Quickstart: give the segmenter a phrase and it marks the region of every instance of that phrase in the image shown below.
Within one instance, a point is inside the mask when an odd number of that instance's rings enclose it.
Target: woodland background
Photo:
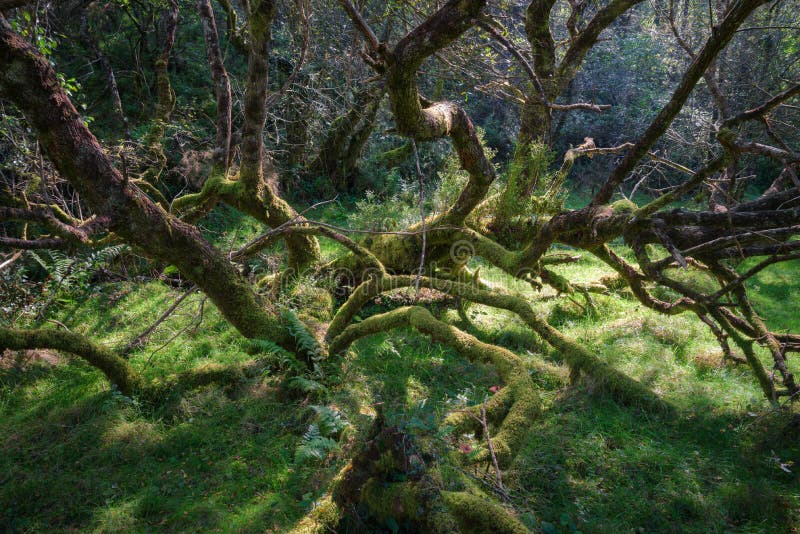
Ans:
[[[0,525],[8,532],[74,531],[375,532],[795,532],[800,524],[798,387],[791,372],[800,346],[797,306],[800,173],[800,28],[797,1],[389,1],[0,1],[0,332],[0,435]],[[697,63],[703,65],[670,118],[662,120]],[[459,205],[474,185],[474,201],[459,219]]]

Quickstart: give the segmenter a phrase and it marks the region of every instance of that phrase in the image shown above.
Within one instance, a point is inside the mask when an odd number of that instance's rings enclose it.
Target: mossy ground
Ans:
[[[342,366],[340,382],[325,401],[343,412],[356,431],[344,433],[340,451],[321,464],[297,463],[293,456],[308,422],[308,408],[280,394],[278,373],[266,371],[233,389],[215,386],[170,398],[161,407],[143,406],[112,391],[99,373],[73,358],[0,369],[0,526],[13,532],[287,531],[308,513],[368,427],[379,402],[389,422],[441,450],[439,470],[444,478],[463,469],[450,459],[463,453],[440,432],[440,422],[450,410],[480,401],[499,380],[492,367],[474,363],[408,329],[359,340]],[[521,453],[504,477],[513,505],[527,526],[561,532],[790,532],[800,527],[800,463],[800,424],[788,425],[791,415],[771,413],[752,375],[743,367],[725,363],[711,333],[692,316],[662,317],[623,296],[594,296],[595,316],[568,299],[547,299],[536,305],[560,331],[580,341],[614,367],[643,382],[676,407],[677,416],[656,415],[615,404],[587,379],[568,387],[563,379],[535,376],[545,402],[544,414],[532,424]],[[193,294],[130,360],[150,380],[211,363],[240,364],[253,360],[246,343],[207,302],[200,328],[189,328],[167,342],[195,319],[201,296]],[[159,282],[99,284],[53,317],[111,347],[122,346],[166,309],[180,293]],[[527,360],[541,359],[559,367],[562,360],[510,314],[472,305],[470,333],[508,348]],[[755,277],[750,283],[753,299],[776,329],[800,327],[792,297],[800,286],[800,263],[787,263]],[[593,281],[609,273],[599,262],[587,258],[556,270],[574,281]],[[484,267],[480,273],[490,283],[526,290],[497,271]],[[239,232],[237,242],[253,235],[253,227]],[[444,319],[459,322],[456,312],[446,311]]]

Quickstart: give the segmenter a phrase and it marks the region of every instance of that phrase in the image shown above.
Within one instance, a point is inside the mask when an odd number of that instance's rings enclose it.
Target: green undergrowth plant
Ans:
[[[27,252],[47,274],[47,280],[44,287],[45,291],[58,293],[61,304],[70,303],[69,296],[74,296],[74,292],[87,289],[90,279],[97,267],[105,265],[125,252],[129,247],[125,245],[114,245],[87,252],[79,253],[75,255],[69,255],[57,250],[31,251]]]
[[[567,197],[567,193],[563,189],[565,174],[552,169],[554,154],[547,146],[539,143],[532,143],[527,148],[530,152],[526,158],[520,158],[509,166],[504,187],[498,199],[496,210],[496,217],[501,220],[507,220],[552,214],[561,210]]]
[[[267,340],[247,340],[234,331],[208,302],[200,318],[201,294],[192,294],[128,360],[147,380],[168,384],[171,376],[216,365],[221,369],[244,369],[234,389],[214,383],[176,393],[176,398],[157,406],[115,392],[95,369],[65,355],[34,354],[14,368],[0,367],[0,524],[22,532],[63,531],[109,532],[202,531],[288,532],[319,503],[358,443],[365,441],[378,411],[419,446],[432,484],[449,498],[468,492],[470,506],[495,499],[493,471],[465,467],[466,461],[486,450],[482,434],[460,435],[444,422],[449,414],[492,398],[503,382],[494,367],[468,359],[407,327],[361,339],[332,367],[327,360],[305,363],[319,346],[314,328],[293,329],[297,350],[290,352]],[[639,381],[675,407],[674,417],[619,403],[589,376],[570,381],[563,354],[550,350],[514,315],[481,305],[468,308],[469,332],[481,341],[502,345],[520,358],[541,398],[542,411],[534,423],[525,425],[520,453],[503,474],[508,509],[531,531],[584,532],[674,532],[677,524],[683,532],[789,532],[797,528],[800,503],[797,481],[798,441],[797,408],[791,405],[776,413],[763,399],[747,368],[723,359],[716,340],[696,318],[687,314],[665,317],[649,311],[633,299],[593,293],[596,316],[549,288],[542,294],[496,270],[481,265],[482,281],[526,295],[537,313],[552,320],[566,336],[578,340],[602,361]],[[122,346],[155,320],[181,293],[155,280],[141,285],[126,282],[97,284],[87,297],[52,310],[49,317],[110,347]],[[797,328],[797,319],[785,302],[797,290],[796,263],[786,263],[747,281],[757,304],[781,311],[770,318],[772,329]],[[591,283],[614,273],[587,253],[574,263],[552,267],[552,271],[574,283]],[[445,308],[436,319],[461,326],[457,311]],[[287,325],[303,319],[304,309],[285,308]],[[362,309],[363,319],[386,309]],[[499,429],[489,425],[492,439]]]
[[[311,461],[324,461],[330,453],[340,449],[338,440],[342,433],[350,424],[341,412],[331,407],[323,405],[311,405],[310,408],[313,413],[311,421],[303,435],[300,443],[295,451],[295,461],[301,464]]]
[[[353,228],[372,231],[392,231],[397,230],[417,221],[419,217],[418,207],[414,206],[411,196],[400,194],[387,198],[381,198],[375,191],[367,190],[363,199],[355,201],[355,210],[347,214],[347,223]]]

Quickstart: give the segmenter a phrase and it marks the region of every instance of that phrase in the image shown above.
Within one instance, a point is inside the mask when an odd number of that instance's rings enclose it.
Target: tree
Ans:
[[[749,301],[744,281],[773,264],[797,258],[800,210],[796,170],[800,156],[769,129],[769,117],[800,93],[800,82],[780,79],[761,101],[723,102],[715,85],[721,57],[746,21],[760,15],[766,0],[738,0],[718,4],[709,30],[696,29],[695,45],[683,47],[691,58],[657,113],[642,130],[617,147],[599,147],[588,134],[583,143],[564,152],[560,168],[552,169],[547,156],[553,145],[553,112],[606,111],[606,104],[561,102],[602,33],[636,9],[640,1],[614,0],[600,6],[575,0],[558,16],[555,2],[535,0],[526,5],[524,27],[530,54],[517,49],[481,0],[450,0],[439,7],[416,5],[421,20],[409,24],[401,39],[379,38],[368,18],[349,0],[337,2],[363,41],[361,56],[374,72],[376,85],[358,94],[354,107],[337,119],[315,158],[307,157],[312,173],[351,172],[385,91],[397,135],[408,140],[418,173],[421,145],[448,138],[468,179],[450,206],[399,232],[372,234],[363,239],[349,238],[347,230],[303,217],[279,195],[280,166],[265,149],[272,31],[278,5],[271,0],[252,0],[240,9],[225,2],[230,40],[247,58],[241,124],[234,124],[234,100],[211,2],[196,2],[216,101],[215,138],[210,165],[201,191],[166,199],[153,185],[165,166],[162,156],[147,180],[130,179],[124,154],[118,165],[89,129],[45,54],[12,25],[14,10],[25,5],[17,0],[0,4],[10,19],[0,19],[0,96],[19,109],[58,176],[76,190],[92,217],[66,213],[47,198],[48,183],[33,202],[21,192],[2,195],[6,236],[0,245],[11,250],[90,247],[109,242],[127,242],[153,261],[172,264],[207,296],[243,336],[271,341],[311,363],[323,357],[330,366],[359,338],[407,325],[469,358],[496,366],[504,386],[487,402],[447,417],[457,432],[487,432],[487,447],[474,461],[491,461],[498,475],[513,462],[526,430],[542,408],[524,360],[507,349],[487,343],[437,318],[419,302],[355,321],[356,315],[376,296],[400,288],[428,288],[459,299],[510,311],[563,356],[576,378],[589,374],[618,401],[664,412],[671,408],[643,385],[606,364],[536,314],[526,297],[490,289],[466,264],[473,255],[538,289],[549,285],[559,293],[589,295],[593,291],[626,286],[643,305],[665,314],[694,313],[711,328],[727,355],[735,358],[732,339],[769,399],[796,398],[800,390],[785,354],[800,350],[800,336],[771,332]],[[402,519],[431,532],[495,529],[522,533],[526,528],[500,506],[485,503],[469,492],[437,490],[434,473],[400,445],[405,438],[378,417],[371,438],[334,483],[329,499],[297,531],[321,530],[346,520],[359,503],[376,523]],[[428,99],[419,88],[429,59],[472,38],[475,27],[524,73],[517,147],[502,189],[491,191],[498,174],[466,109],[455,102]],[[311,328],[272,306],[239,270],[244,259],[281,239],[289,255],[285,272],[273,282],[275,290],[299,268],[348,276],[356,286],[321,329]],[[24,330],[0,327],[0,349],[53,348],[82,356],[127,393],[147,395],[149,386],[122,357],[81,337],[47,329]],[[692,167],[677,163],[655,152],[703,79],[717,105],[710,155]],[[749,200],[730,195],[707,211],[669,207],[701,188],[724,181],[733,190],[738,168],[734,162],[750,153],[777,161],[781,175]],[[268,226],[263,235],[227,255],[209,243],[194,224],[220,201]],[[171,2],[163,13],[166,29],[157,66],[157,106],[144,150],[157,153],[174,104],[168,70],[179,4]],[[617,162],[586,206],[573,210],[563,208],[562,189],[577,159],[617,155]],[[612,202],[622,185],[648,161],[679,171],[683,176],[641,207],[626,198]],[[577,284],[556,274],[549,266],[573,260],[553,248],[564,245],[598,257],[618,274],[603,287]],[[350,252],[325,265],[319,261],[318,238],[341,244]],[[771,375],[756,356],[755,343],[768,349],[778,375]],[[635,263],[614,251],[608,244],[619,238],[632,250]],[[306,26],[308,5],[301,1],[294,15]],[[759,121],[767,125],[766,141],[751,126]],[[344,155],[338,162],[330,154],[338,146]],[[244,27],[237,26],[235,14],[244,14]],[[666,19],[675,27],[673,5]],[[553,35],[565,30],[563,42]]]

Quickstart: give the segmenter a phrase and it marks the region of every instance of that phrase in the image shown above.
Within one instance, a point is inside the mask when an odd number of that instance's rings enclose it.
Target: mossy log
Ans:
[[[446,485],[468,486],[456,481],[445,484],[436,469],[431,467],[434,458],[420,448],[413,438],[396,427],[388,427],[380,413],[374,422],[369,438],[358,452],[333,481],[331,494],[322,499],[318,507],[292,530],[292,534],[305,534],[329,532],[370,532],[388,529],[427,534],[459,534],[478,533],[520,534],[530,532],[508,509],[492,502],[484,496],[469,493],[463,489],[443,489]]]

